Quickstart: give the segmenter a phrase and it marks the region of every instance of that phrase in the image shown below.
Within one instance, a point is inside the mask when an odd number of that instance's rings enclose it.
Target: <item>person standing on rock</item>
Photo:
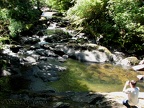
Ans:
[[[127,94],[127,98],[129,98],[123,101],[123,106],[124,104],[127,108],[131,108],[129,107],[133,106],[137,105],[139,101],[138,97],[139,93],[139,89],[140,91],[139,87],[136,87],[136,84],[137,82],[133,80],[129,81],[126,81],[125,86],[124,84],[123,92]],[[130,86],[130,88],[127,88],[127,86]]]

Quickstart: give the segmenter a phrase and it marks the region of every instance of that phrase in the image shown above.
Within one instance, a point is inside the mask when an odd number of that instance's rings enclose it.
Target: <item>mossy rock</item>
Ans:
[[[137,57],[135,57],[131,56],[133,57],[129,57],[125,58],[129,61],[130,61],[131,65],[137,65],[139,63],[139,59],[138,61]]]

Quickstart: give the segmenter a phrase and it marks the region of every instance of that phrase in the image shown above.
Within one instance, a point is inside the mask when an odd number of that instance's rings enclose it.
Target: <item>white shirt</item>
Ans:
[[[134,105],[138,104],[139,100],[138,101],[139,89],[140,88],[136,87],[134,88],[129,88],[124,91],[124,92],[128,94],[128,102],[130,105]]]

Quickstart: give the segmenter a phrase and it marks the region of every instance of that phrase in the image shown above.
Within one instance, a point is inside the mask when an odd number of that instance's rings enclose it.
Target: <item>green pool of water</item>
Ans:
[[[118,66],[116,66],[109,64],[89,64],[89,65],[82,63],[78,61],[72,60],[71,59],[64,63],[65,66],[67,66],[67,70],[64,72],[60,73],[60,80],[55,82],[51,82],[47,83],[49,84],[58,91],[85,91],[104,92],[109,92],[122,91],[124,85],[127,80],[137,80],[137,73],[134,71],[130,70],[126,70]],[[140,86],[141,91],[144,91],[144,84],[138,83],[139,88]]]

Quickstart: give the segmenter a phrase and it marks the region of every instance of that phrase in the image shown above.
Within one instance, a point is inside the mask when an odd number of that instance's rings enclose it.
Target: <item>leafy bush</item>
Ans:
[[[46,0],[46,3],[51,7],[54,9],[58,10],[62,12],[66,11],[67,10],[73,5],[74,1],[75,0]]]
[[[0,19],[0,52],[3,47],[3,44],[6,43],[4,42],[8,40],[9,42],[9,38],[8,33],[9,33],[8,28],[8,22]],[[0,12],[0,14],[1,14],[1,13]]]
[[[0,20],[4,22],[6,21],[8,25],[8,29],[10,33],[10,35],[14,37],[14,36],[18,36],[16,35],[27,28],[25,27],[29,24],[32,24],[36,22],[39,18],[41,13],[38,9],[35,9],[33,3],[34,1],[36,2],[37,0],[24,0],[26,1],[20,0],[3,0],[1,4],[0,5],[1,6],[0,9]],[[5,31],[7,31],[6,28]]]
[[[113,1],[114,0],[110,0],[109,2],[108,11],[109,9],[109,14],[113,21],[114,21],[115,25],[114,25],[116,29],[119,33],[118,41],[122,47],[128,47],[128,49],[133,50],[142,50],[143,45],[142,44],[144,41],[144,10],[144,6],[142,6],[140,1],[134,0],[120,0],[122,1],[117,0]]]
[[[100,31],[99,30],[99,28],[104,27],[102,26],[106,23],[105,20],[105,8],[107,1],[108,0],[77,0],[75,5],[71,8],[68,10],[67,14],[67,18],[70,19],[75,26],[79,28],[77,29],[83,30],[93,35],[94,36],[96,36],[98,32],[98,31],[101,32],[101,28]]]
[[[74,6],[70,8],[67,12],[67,17],[77,29],[82,30],[87,33],[91,35],[95,38],[96,36],[96,38],[101,36],[102,38],[101,44],[114,46],[115,44],[123,49],[124,49],[129,52],[141,51],[144,50],[143,44],[144,40],[144,7],[141,1],[142,0],[77,0]]]

